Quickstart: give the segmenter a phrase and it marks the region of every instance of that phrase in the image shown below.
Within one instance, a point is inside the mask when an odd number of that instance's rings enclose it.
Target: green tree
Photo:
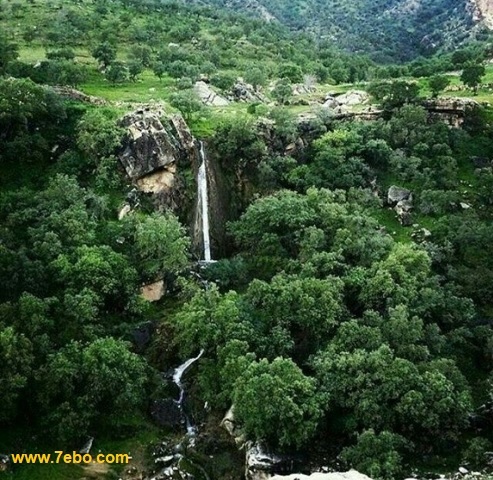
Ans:
[[[444,75],[435,75],[428,80],[429,87],[432,92],[432,95],[435,99],[450,83],[450,78]]]
[[[125,130],[117,125],[116,119],[111,111],[99,108],[86,112],[78,124],[76,141],[79,149],[86,155],[87,155],[95,162],[99,159],[114,154],[117,149],[121,145]]]
[[[299,368],[289,359],[278,358],[270,363],[265,359],[258,362],[252,362],[237,380],[234,387],[234,397],[235,413],[245,433],[249,439],[268,442],[269,445],[284,447],[295,446],[300,447],[312,438],[317,428],[321,415],[320,401],[314,380],[305,376]]]
[[[88,293],[94,292],[97,299],[96,305],[101,311],[131,314],[137,291],[137,273],[125,256],[112,250],[109,246],[104,245],[98,246],[90,246],[84,245],[79,247],[71,254],[60,255],[53,264],[59,279],[65,287],[66,291],[76,294],[86,288]],[[110,322],[116,320],[109,316],[106,320]]]
[[[484,65],[478,64],[467,64],[463,70],[460,78],[463,83],[469,87],[473,89],[475,96],[477,93],[478,87],[480,83],[486,72]]]
[[[93,57],[105,68],[106,68],[112,63],[116,60],[117,51],[116,47],[112,44],[108,42],[103,42],[94,49],[92,53]]]
[[[388,431],[383,431],[377,434],[374,430],[370,429],[365,431],[358,436],[356,445],[350,447],[346,447],[342,452],[341,457],[349,466],[369,476],[374,479],[389,480],[399,478],[403,470],[403,459],[401,454],[399,453],[406,444],[405,438]]]
[[[74,60],[75,58],[75,53],[73,49],[71,48],[65,47],[67,48],[62,48],[54,50],[48,51],[46,54],[46,58],[52,60]]]
[[[211,80],[211,84],[225,91],[231,90],[237,80],[237,76],[235,74],[228,72],[218,72],[212,76]]]
[[[303,72],[300,66],[292,63],[282,64],[279,68],[278,75],[279,78],[287,78],[293,83],[301,83],[303,80]]]
[[[280,105],[286,105],[289,101],[293,94],[292,89],[291,81],[287,78],[283,78],[277,82],[272,92],[272,95],[277,101]]]
[[[161,81],[163,76],[166,74],[166,65],[162,62],[155,62],[152,67],[153,72],[159,79]]]
[[[188,265],[188,251],[190,243],[183,227],[172,213],[160,214],[155,213],[142,219],[134,220],[134,239],[137,256],[136,262],[144,277],[148,279],[161,278],[167,273],[179,273]]]
[[[139,63],[144,67],[149,68],[152,66],[152,49],[147,45],[133,45],[130,50],[130,59]]]
[[[7,37],[4,33],[0,33],[0,74],[4,73],[9,63],[17,59],[18,55],[18,46],[15,44],[9,41]]]
[[[22,334],[17,334],[13,327],[4,328],[0,323],[0,382],[1,386],[0,393],[0,402],[2,406],[0,410],[0,424],[14,420],[17,412],[18,399],[27,385],[33,365],[32,347],[30,341]]]
[[[105,72],[106,78],[113,84],[126,82],[129,78],[129,71],[128,67],[124,62],[118,61],[113,61],[107,68]]]
[[[128,68],[129,76],[131,81],[135,82],[138,75],[140,75],[143,71],[143,64],[138,60],[131,60],[128,64]]]
[[[385,109],[392,109],[400,107],[408,103],[413,103],[419,98],[420,88],[418,84],[414,82],[402,81],[394,81],[392,82],[388,82],[374,83],[369,86],[368,91]]]
[[[205,111],[205,109],[203,104],[193,89],[188,90],[183,90],[178,92],[174,94],[170,97],[170,104],[175,108],[179,110],[187,121],[190,121],[200,114]]]
[[[144,360],[137,355],[130,352],[126,343],[112,338],[101,338],[87,345],[76,342],[72,342],[55,354],[51,355],[46,365],[41,368],[39,374],[39,402],[44,413],[44,423],[48,431],[60,441],[79,441],[90,433],[102,431],[110,425],[116,430],[132,420],[132,416],[139,412],[145,400],[145,388],[147,381],[147,368]]]
[[[317,350],[321,339],[335,330],[344,315],[344,309],[342,293],[343,283],[337,279],[333,278],[322,280],[311,278],[299,279],[294,276],[279,274],[272,279],[270,283],[255,280],[249,284],[245,299],[254,309],[254,313],[260,333],[260,341],[263,345],[262,353],[268,357],[290,354],[301,361]],[[277,346],[274,339],[270,333],[274,331],[281,333],[285,343]],[[291,351],[294,346],[294,352]]]
[[[244,78],[247,83],[251,84],[256,91],[260,87],[264,86],[267,82],[267,75],[264,68],[259,67],[252,67],[246,70]]]

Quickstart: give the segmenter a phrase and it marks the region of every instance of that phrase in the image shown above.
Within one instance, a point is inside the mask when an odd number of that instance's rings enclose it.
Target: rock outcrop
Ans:
[[[99,97],[93,96],[88,95],[80,91],[70,87],[64,86],[53,86],[52,89],[59,95],[64,98],[75,101],[96,105],[106,105],[107,101]]]
[[[353,107],[359,105],[364,105],[369,103],[370,98],[368,93],[364,91],[358,90],[350,90],[344,94],[330,93],[326,95],[323,105],[324,108],[333,109],[339,113],[343,113],[349,111]]]
[[[490,0],[470,0],[473,7],[475,16],[474,20],[478,21],[482,21],[487,28],[493,29],[493,2]]]
[[[167,115],[161,110],[146,106],[127,115],[120,121],[120,125],[127,129],[119,159],[124,168],[127,175],[139,192],[149,194],[158,208],[162,209],[169,208],[176,210],[182,207],[185,191],[180,174],[182,170],[191,166],[198,154],[196,142],[184,120],[180,115]],[[139,202],[134,198],[133,203],[127,202],[133,209]],[[122,210],[119,215],[122,219],[129,211]]]
[[[339,472],[325,473],[317,472],[310,475],[298,474],[293,474],[285,476],[280,475],[276,475],[270,478],[270,480],[372,480],[367,475],[362,474],[355,470],[351,470],[347,472]]]
[[[411,191],[407,189],[393,185],[389,188],[387,196],[387,200],[388,204],[392,206],[396,206],[399,202],[404,201],[409,199],[412,195]]]
[[[245,445],[246,441],[245,436],[242,434],[237,425],[234,413],[234,405],[232,405],[221,422],[220,426],[223,427],[234,440],[236,445],[241,448]]]
[[[202,81],[197,81],[194,86],[194,90],[200,99],[205,105],[210,106],[215,106],[217,107],[226,106],[229,104],[228,100],[216,93],[206,82]]]
[[[412,220],[411,211],[413,207],[413,196],[411,191],[407,189],[393,185],[389,188],[387,196],[387,203],[394,208],[394,210],[397,214],[400,223],[404,226],[408,226],[412,225]]]
[[[477,101],[465,98],[441,98],[428,100],[422,103],[423,105],[428,112],[430,120],[439,120],[457,128],[462,126],[465,117],[468,110],[480,105]]]
[[[167,169],[171,166],[175,167],[180,162],[187,161],[190,152],[194,147],[194,140],[186,124],[181,116],[175,115],[164,117],[163,111],[155,111],[142,109],[127,115],[121,120],[121,125],[127,128],[127,135],[124,141],[125,148],[120,156],[120,160],[124,167],[128,176],[133,180],[138,180],[161,169]]]
[[[268,99],[264,95],[258,91],[251,85],[243,81],[240,77],[232,88],[230,98],[232,101],[241,102],[258,102],[267,103]]]
[[[268,452],[261,444],[256,444],[250,446],[247,450],[246,455],[245,478],[247,480],[267,480],[271,479],[273,475],[285,471],[290,471],[289,467],[291,463],[290,459]]]
[[[164,280],[160,280],[151,284],[143,286],[141,289],[141,295],[146,301],[151,302],[156,302],[162,299],[165,294],[166,290],[166,285]]]

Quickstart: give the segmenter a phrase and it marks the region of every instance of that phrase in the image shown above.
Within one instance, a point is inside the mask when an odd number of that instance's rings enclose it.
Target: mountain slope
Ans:
[[[476,5],[467,0],[286,0],[185,0],[186,3],[195,3],[213,5],[244,11],[266,18],[275,19],[293,29],[312,32],[319,38],[336,43],[349,51],[368,52],[377,60],[408,60],[420,54],[429,54],[441,48],[450,49],[477,35],[482,31],[482,24],[477,24],[478,12]]]

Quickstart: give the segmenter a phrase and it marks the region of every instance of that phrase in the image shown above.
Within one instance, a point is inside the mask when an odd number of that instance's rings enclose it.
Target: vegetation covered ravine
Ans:
[[[447,18],[443,1],[436,2],[437,19],[413,31],[407,22],[392,27],[383,20],[375,27],[391,39],[405,26],[413,40],[412,50],[396,43],[391,51],[369,41],[355,48],[356,31],[346,24],[334,33],[323,17],[316,25],[326,33],[320,38],[294,16],[292,9],[310,9],[321,2],[272,3],[279,21],[267,22],[224,7],[221,2],[177,2],[101,0],[65,1],[0,1],[0,478],[20,479],[173,478],[239,480],[245,476],[245,449],[257,445],[290,460],[294,473],[353,468],[374,479],[437,478],[439,474],[453,475],[459,467],[488,478],[493,467],[493,138],[491,35],[459,9]],[[77,450],[93,436],[93,452],[131,453],[130,465],[14,465],[3,455]],[[214,263],[199,266],[195,230],[197,146],[202,140],[207,151],[211,234]],[[416,41],[429,27],[432,40],[442,19],[461,26],[456,36],[430,50]],[[176,403],[179,393],[172,379],[176,366],[198,357],[183,378],[185,393],[182,412]],[[127,163],[139,139],[147,164],[132,177]],[[144,181],[144,171],[162,180],[157,193]],[[197,437],[187,442],[185,417],[197,426]],[[160,287],[161,295],[142,295],[148,285]],[[347,13],[348,2],[340,2],[332,14]],[[231,435],[220,425],[227,411]],[[375,3],[360,1],[362,16]],[[170,464],[178,468],[168,477],[163,473]],[[153,115],[152,128],[145,124],[146,115]],[[246,469],[247,480],[259,479]]]

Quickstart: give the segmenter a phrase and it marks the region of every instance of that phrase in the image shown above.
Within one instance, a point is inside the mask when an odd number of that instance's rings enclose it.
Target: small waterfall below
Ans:
[[[192,425],[188,416],[183,409],[183,404],[184,400],[185,392],[183,385],[181,381],[183,375],[190,366],[201,358],[204,353],[204,350],[202,350],[197,357],[189,359],[181,365],[175,369],[173,376],[173,380],[179,389],[180,393],[177,403],[185,419],[186,423],[187,432],[190,437],[193,437],[196,433],[196,427]]]
[[[207,159],[203,142],[201,140],[200,145],[200,159],[201,163],[198,172],[197,182],[198,186],[198,209],[202,222],[201,227],[203,246],[203,258],[200,262],[205,264],[213,262],[211,254],[210,237],[209,212],[208,186],[207,177]]]
[[[195,447],[197,432],[197,427],[193,424],[185,410],[185,397],[186,393],[182,381],[182,377],[189,368],[203,356],[205,350],[201,350],[198,356],[189,359],[174,370],[172,378],[174,384],[179,388],[179,398],[174,401],[177,405],[186,424],[186,428],[187,432],[180,442],[173,447],[166,442],[156,447],[154,454],[155,460],[155,464],[162,467],[152,477],[148,477],[148,480],[159,480],[181,478],[195,478],[198,480],[210,480],[209,476],[203,467],[194,460],[193,453],[193,448]],[[192,475],[190,471],[194,472]]]

